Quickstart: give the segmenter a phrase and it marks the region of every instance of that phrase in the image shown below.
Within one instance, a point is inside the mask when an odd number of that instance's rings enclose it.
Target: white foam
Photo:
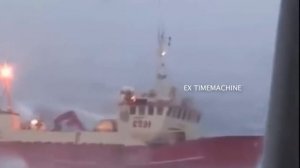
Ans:
[[[20,158],[11,156],[0,156],[0,168],[29,168],[24,160]]]

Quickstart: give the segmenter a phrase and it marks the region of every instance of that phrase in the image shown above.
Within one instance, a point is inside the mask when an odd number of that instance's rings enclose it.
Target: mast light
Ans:
[[[8,65],[9,64],[5,64],[1,66],[0,69],[0,77],[3,79],[12,79],[13,77],[13,70],[12,66]]]
[[[166,51],[162,51],[161,56],[164,56],[168,53]]]
[[[31,126],[35,126],[40,122],[36,119],[34,119],[30,121]]]

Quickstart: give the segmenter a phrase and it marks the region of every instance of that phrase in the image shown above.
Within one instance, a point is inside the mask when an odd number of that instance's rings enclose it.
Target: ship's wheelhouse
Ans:
[[[181,141],[188,138],[187,134],[189,134],[191,128],[198,124],[200,122],[201,114],[192,109],[175,103],[171,101],[165,100],[159,100],[152,98],[138,97],[132,94],[130,99],[126,99],[123,103],[128,114],[128,127],[130,131],[134,137],[142,140],[148,143],[156,142],[160,142],[164,143],[170,139],[176,139]]]
[[[129,110],[129,114],[135,116],[135,115],[144,116],[164,116],[166,114],[168,107],[166,106],[158,106],[151,104],[147,104],[145,105],[130,105]]]
[[[186,108],[174,105],[158,105],[149,103],[147,104],[139,105],[133,104],[129,105],[129,115],[132,116],[160,116],[188,122],[193,123],[199,123],[201,118],[201,114],[191,109]]]

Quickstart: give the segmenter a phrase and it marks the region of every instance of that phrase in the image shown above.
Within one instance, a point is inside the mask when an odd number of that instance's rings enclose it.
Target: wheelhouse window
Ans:
[[[174,108],[172,108],[172,115],[175,119],[176,118],[178,111],[176,107]]]
[[[186,110],[184,109],[182,109],[182,119],[185,120],[186,118]]]
[[[187,110],[186,111],[186,118],[189,122],[191,119],[191,112]]]
[[[148,115],[153,115],[154,113],[154,107],[151,105],[149,105],[148,108]]]
[[[162,106],[158,106],[157,109],[157,113],[158,115],[162,115],[163,113],[164,107]]]
[[[130,109],[130,113],[131,115],[135,115],[136,113],[136,107],[135,106],[131,106]]]
[[[137,106],[139,107],[138,111],[139,109],[139,115],[145,115],[145,106]]]
[[[181,108],[178,108],[177,113],[177,118],[180,119],[182,112]]]
[[[194,121],[194,117],[193,119],[194,116],[193,111],[189,111],[188,120],[190,121]]]
[[[172,114],[172,107],[168,107],[167,116],[171,116]]]

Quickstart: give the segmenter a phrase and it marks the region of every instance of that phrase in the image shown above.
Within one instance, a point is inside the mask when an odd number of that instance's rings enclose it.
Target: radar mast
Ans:
[[[165,99],[169,100],[172,99],[173,95],[172,97],[173,88],[169,82],[166,68],[165,59],[168,53],[168,50],[171,44],[171,42],[172,38],[170,36],[166,36],[163,28],[160,28],[158,31],[158,52],[157,50],[158,61],[156,77],[156,83],[155,92],[159,99]]]

